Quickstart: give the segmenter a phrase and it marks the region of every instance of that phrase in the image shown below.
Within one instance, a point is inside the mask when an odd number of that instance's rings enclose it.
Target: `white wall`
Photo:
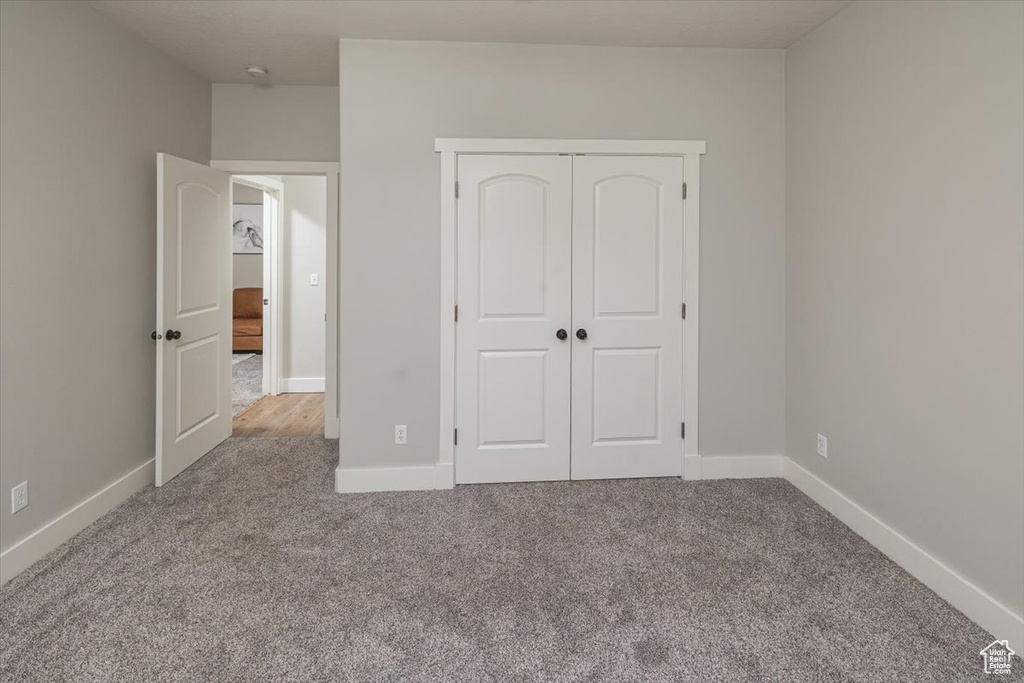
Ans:
[[[326,179],[322,176],[284,176],[284,219],[282,265],[282,353],[281,364],[283,384],[292,391],[322,391],[325,374],[326,240]],[[312,286],[309,279],[312,272],[319,275],[319,285]]]
[[[337,161],[339,152],[338,133],[339,108],[338,88],[330,86],[298,86],[227,84],[214,84],[212,111],[212,155],[215,160]]]
[[[1024,609],[1024,210],[1024,4],[1005,2],[854,3],[787,52],[786,116],[788,209],[788,456],[854,500],[1020,616]],[[829,436],[829,459],[815,454],[815,434]]]
[[[439,438],[439,159],[432,151],[434,137],[646,138],[707,140],[708,153],[702,161],[700,448],[703,454],[782,454],[785,449],[785,233],[783,52],[771,50],[658,49],[344,40],[340,41],[341,155],[341,253],[340,288],[341,466],[372,467],[435,463]],[[393,446],[393,425],[408,424],[409,445]]]
[[[210,156],[211,87],[82,2],[2,2],[0,6],[0,317],[0,515],[0,548],[7,549],[82,500],[151,459],[154,454],[155,355],[150,333],[154,330],[156,255],[156,152],[165,152],[206,163]],[[30,506],[12,516],[7,502],[10,488],[25,479],[30,482]]]

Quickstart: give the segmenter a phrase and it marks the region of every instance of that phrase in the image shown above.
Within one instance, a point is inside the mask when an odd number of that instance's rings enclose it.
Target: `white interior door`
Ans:
[[[157,154],[158,193],[157,198],[157,303],[156,414],[156,486],[161,486],[211,450],[231,434],[231,367],[229,357],[232,339],[231,316],[231,195],[229,174],[165,154]]]
[[[569,478],[570,438],[570,341],[557,335],[571,326],[571,156],[461,156],[458,161],[457,256],[457,288],[458,320],[456,326],[457,379],[456,401],[457,455],[455,461],[456,483],[557,480]]]
[[[572,479],[669,476],[682,476],[682,440],[683,162],[679,157],[578,156],[574,158],[573,186]]]

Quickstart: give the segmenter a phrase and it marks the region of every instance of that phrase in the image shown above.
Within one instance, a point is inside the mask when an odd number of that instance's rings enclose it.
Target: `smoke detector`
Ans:
[[[269,69],[266,67],[258,65],[250,65],[246,66],[246,73],[255,78],[266,78],[269,74]]]

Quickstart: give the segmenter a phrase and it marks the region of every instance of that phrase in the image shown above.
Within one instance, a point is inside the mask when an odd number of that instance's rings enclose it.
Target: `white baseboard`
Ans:
[[[703,456],[701,464],[701,479],[708,479],[780,478],[784,476],[784,455],[739,455]]]
[[[151,459],[79,503],[0,554],[0,583],[5,583],[129,498],[135,493],[154,482],[155,460]]]
[[[949,603],[998,639],[1008,639],[1011,649],[1024,653],[1024,620],[949,567],[849,498],[789,458],[784,459],[785,478],[837,518]]]
[[[336,469],[336,492],[341,493],[450,489],[454,487],[454,473],[452,463],[439,463],[434,465],[385,468]]]
[[[321,377],[306,377],[288,378],[282,377],[280,380],[280,393],[321,393],[325,392],[325,378]]]
[[[336,439],[340,438],[340,419],[336,418],[328,417],[325,420],[325,432],[324,437],[327,439]]]
[[[783,464],[785,457],[781,455],[738,455],[704,456],[694,454],[684,456],[683,477],[686,480],[752,478],[768,478],[783,477]]]
[[[700,480],[702,477],[702,456],[699,454],[684,454],[683,471],[683,480]]]

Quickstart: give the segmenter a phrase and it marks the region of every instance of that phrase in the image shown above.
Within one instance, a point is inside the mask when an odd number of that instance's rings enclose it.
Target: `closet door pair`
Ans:
[[[676,157],[463,155],[458,157],[456,379],[456,483],[468,483],[664,476],[682,476],[682,421],[683,159]]]

